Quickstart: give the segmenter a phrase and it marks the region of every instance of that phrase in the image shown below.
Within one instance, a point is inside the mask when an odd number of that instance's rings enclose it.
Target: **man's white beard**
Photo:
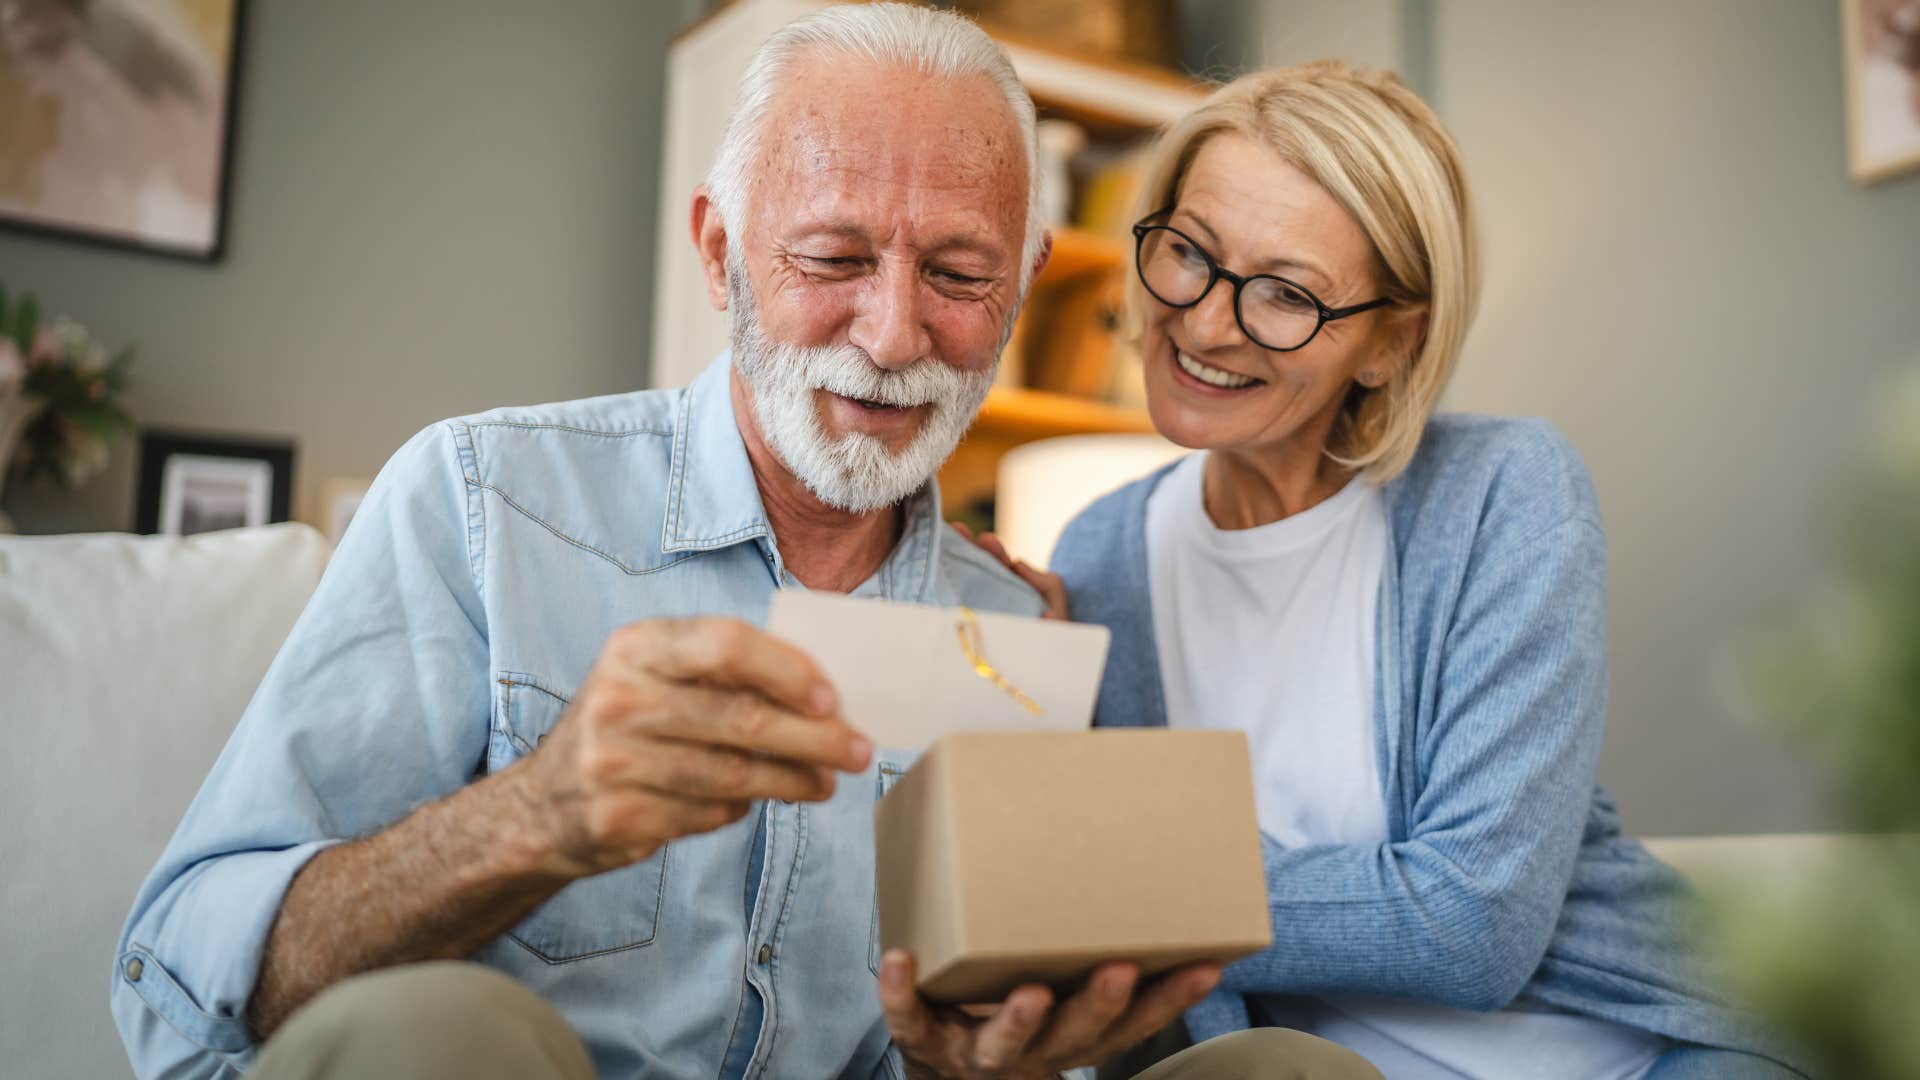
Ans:
[[[897,504],[922,488],[951,454],[978,411],[993,383],[994,369],[967,373],[932,358],[922,358],[903,370],[889,370],[876,366],[865,351],[853,345],[809,347],[771,340],[764,334],[744,271],[729,258],[728,283],[733,362],[749,386],[761,434],[782,463],[824,504],[850,513],[863,513]],[[847,397],[904,407],[931,406],[920,430],[899,454],[890,453],[884,441],[859,431],[834,438],[825,431],[814,400],[817,389]]]

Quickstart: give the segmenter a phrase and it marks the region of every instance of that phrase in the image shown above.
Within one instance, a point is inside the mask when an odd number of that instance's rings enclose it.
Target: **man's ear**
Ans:
[[[1030,281],[1038,278],[1050,260],[1053,244],[1053,238],[1050,228],[1043,232],[1042,244],[1031,269]]]
[[[728,306],[726,263],[729,237],[717,207],[712,200],[705,184],[695,188],[690,211],[690,228],[691,236],[702,266],[710,302],[716,311],[726,311]]]

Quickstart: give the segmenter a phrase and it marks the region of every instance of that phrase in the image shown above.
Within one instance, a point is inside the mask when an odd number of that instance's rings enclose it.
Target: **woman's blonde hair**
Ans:
[[[1391,72],[1358,69],[1342,61],[1323,61],[1245,75],[1222,87],[1162,135],[1151,154],[1142,188],[1141,216],[1172,206],[1180,183],[1202,145],[1215,134],[1238,133],[1273,152],[1315,180],[1346,208],[1371,240],[1384,297],[1427,308],[1426,334],[1406,366],[1378,388],[1351,387],[1327,451],[1333,458],[1383,484],[1404,470],[1450,377],[1479,300],[1478,252],[1468,191],[1458,148],[1433,111]],[[1143,330],[1147,299],[1136,275],[1128,275],[1128,299],[1135,331]]]

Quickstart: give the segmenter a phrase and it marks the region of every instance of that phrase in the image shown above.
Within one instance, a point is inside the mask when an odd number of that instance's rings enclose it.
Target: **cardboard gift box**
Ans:
[[[882,798],[875,811],[878,905],[882,949],[905,948],[916,956],[920,992],[930,1000],[953,1003],[996,1003],[1017,985],[1036,981],[1067,991],[1103,962],[1128,959],[1149,975],[1194,962],[1225,962],[1269,946],[1271,934],[1246,739],[1241,732],[1117,729],[1068,732],[967,732],[943,736]]]

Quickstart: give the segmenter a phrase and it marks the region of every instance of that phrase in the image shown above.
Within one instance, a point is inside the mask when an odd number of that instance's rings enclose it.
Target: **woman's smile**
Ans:
[[[1182,383],[1194,389],[1227,394],[1238,394],[1267,385],[1264,380],[1230,370],[1201,360],[1181,350],[1176,346],[1169,346],[1174,366]]]

